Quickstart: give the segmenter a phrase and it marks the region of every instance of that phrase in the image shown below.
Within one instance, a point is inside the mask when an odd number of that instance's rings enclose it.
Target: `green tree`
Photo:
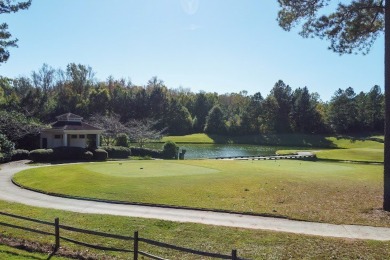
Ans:
[[[233,119],[237,116],[241,116],[248,105],[250,99],[247,95],[247,91],[243,90],[245,91],[241,91],[238,93],[229,93],[223,94],[218,96],[218,103],[224,111],[225,115],[228,120]]]
[[[136,119],[140,120],[151,117],[151,112],[149,106],[149,99],[145,89],[143,88],[138,88],[135,95],[133,105],[134,103],[134,111],[133,118]]]
[[[79,95],[83,98],[87,98],[89,93],[89,90],[92,86],[94,82],[94,76],[95,74],[90,66],[87,66],[80,64],[71,63],[67,65],[66,73],[67,81],[71,84],[73,92],[78,95]]]
[[[183,135],[188,134],[192,132],[192,119],[191,115],[186,107],[182,106],[177,100],[172,100],[169,109],[168,117],[167,121],[168,125],[168,131],[170,135]]]
[[[374,86],[368,93],[360,92],[356,97],[357,115],[357,119],[359,127],[362,131],[367,132],[383,133],[384,127],[384,109],[383,105],[384,97],[379,86]]]
[[[163,146],[163,150],[162,153],[164,158],[167,159],[177,159],[177,156],[179,148],[176,144],[176,143],[171,141],[167,141]]]
[[[67,65],[66,71],[58,70],[61,78],[58,83],[57,89],[56,114],[71,112],[87,117],[89,115],[88,111],[89,103],[89,98],[90,90],[94,85],[94,73],[91,67],[79,64],[71,63]]]
[[[24,77],[20,77],[13,80],[13,88],[18,97],[19,101],[18,108],[14,108],[13,110],[17,110],[27,115],[41,118],[45,118],[48,113],[49,102],[47,93],[44,92],[42,88],[34,86],[30,78]]]
[[[150,92],[149,99],[149,105],[151,116],[154,120],[158,121],[157,127],[164,128],[162,127],[167,127],[167,119],[169,111],[170,104],[170,100],[168,94],[167,88],[163,85],[162,81],[158,81],[154,78],[150,80],[147,87]],[[159,82],[160,83],[156,83],[156,81]]]
[[[288,32],[296,25],[302,25],[302,29],[300,33],[303,37],[316,37],[329,40],[330,44],[329,48],[335,52],[342,54],[349,53],[368,53],[372,45],[381,33],[385,31],[385,116],[385,140],[384,173],[384,194],[383,207],[385,211],[390,211],[390,32],[388,32],[390,25],[390,1],[380,0],[359,0],[343,1],[339,3],[334,11],[329,13],[328,4],[332,1],[328,0],[277,0],[281,8],[278,14],[279,25]]]
[[[103,85],[98,86],[100,87],[94,88],[93,88],[89,96],[89,112],[92,114],[98,114],[105,115],[109,112],[110,98],[109,92],[107,88]]]
[[[196,95],[187,88],[180,87],[178,88],[169,90],[170,94],[171,97],[176,100],[182,105],[187,108],[189,112],[193,115],[194,104],[195,102],[195,97]]]
[[[333,129],[336,133],[343,133],[343,134],[356,131],[356,127],[358,126],[358,122],[357,118],[358,112],[355,96],[356,98],[356,95],[353,89],[350,87],[345,90],[338,89],[335,93],[330,102],[329,109],[328,114],[329,112],[329,120]]]
[[[274,111],[275,115],[275,128],[276,132],[281,133],[286,133],[291,132],[290,114],[292,107],[292,91],[289,85],[286,85],[282,80],[278,80],[280,81],[276,82],[270,93],[275,99],[278,105],[277,111]]]
[[[323,123],[322,118],[316,108],[318,102],[315,98],[315,95],[311,95],[307,87],[302,88],[295,89],[292,95],[292,107],[290,115],[291,119],[291,124],[294,132],[305,133],[310,133],[321,132]]]
[[[129,139],[128,135],[124,133],[120,133],[122,134],[118,134],[118,135],[115,141],[116,141],[115,144],[117,146],[128,147],[129,145],[130,140]]]
[[[262,133],[275,133],[277,128],[276,127],[278,118],[277,115],[277,111],[279,110],[279,106],[277,101],[275,97],[272,95],[268,95],[266,99],[264,101],[262,105],[261,127],[261,129],[260,129]]]
[[[9,111],[20,111],[20,99],[16,90],[12,83],[14,82],[12,79],[0,76],[0,86],[2,94],[0,102],[1,106],[1,110],[2,109]]]
[[[356,107],[356,113],[357,111],[356,118],[356,130],[359,131],[364,132],[368,132],[371,127],[367,124],[369,124],[369,119],[365,116],[367,116],[366,110],[368,106],[367,99],[367,95],[362,90],[360,93],[356,95],[355,99]]]
[[[194,131],[196,132],[200,132],[204,131],[204,129],[206,122],[206,118],[209,112],[212,108],[216,102],[215,98],[216,98],[214,95],[203,92],[201,92],[196,95],[195,100],[193,113],[194,121]]]
[[[11,34],[8,30],[8,25],[7,23],[4,23],[0,24],[0,63],[2,63],[6,62],[9,58],[10,54],[8,50],[9,47],[17,47],[17,43],[18,39],[11,39],[12,35]],[[9,0],[1,0],[0,3],[0,14],[14,13],[20,10],[23,10],[29,8],[31,4],[32,0],[21,2],[17,2],[14,4]]]
[[[366,95],[366,108],[365,113],[366,111],[367,124],[370,128],[371,131],[380,132],[381,134],[384,130],[384,96],[379,86],[375,85]]]
[[[34,71],[31,76],[32,76],[32,80],[36,88],[41,88],[45,94],[46,93],[49,92],[54,87],[55,83],[55,70],[47,64],[43,64],[39,71],[37,72]]]
[[[242,114],[241,119],[241,133],[244,134],[258,134],[260,131],[261,122],[261,118],[263,111],[263,104],[264,100],[260,92],[256,92],[253,96],[250,97],[249,103]]]
[[[7,137],[0,132],[0,163],[5,162],[10,160],[12,155],[12,151],[14,150],[14,143],[9,140],[8,139]]]
[[[4,134],[8,139],[12,141],[16,141],[22,138],[27,135],[35,135],[39,134],[42,124],[34,118],[28,117],[22,113],[14,111],[6,111],[0,110],[0,133]]]
[[[215,105],[209,112],[206,121],[204,132],[210,134],[226,134],[227,131],[225,121],[224,114],[222,110],[219,105]]]

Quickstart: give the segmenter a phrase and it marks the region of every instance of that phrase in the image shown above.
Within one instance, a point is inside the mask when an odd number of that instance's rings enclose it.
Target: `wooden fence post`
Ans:
[[[238,260],[237,255],[237,250],[232,250],[232,260]]]
[[[60,245],[60,235],[59,222],[59,218],[55,218],[55,251],[57,251],[59,249]]]
[[[134,234],[134,250],[133,248],[134,254],[134,260],[138,260],[138,241],[139,243],[138,231],[135,231]]]

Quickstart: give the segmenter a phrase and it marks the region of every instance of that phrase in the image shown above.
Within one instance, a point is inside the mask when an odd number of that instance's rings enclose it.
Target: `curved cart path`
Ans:
[[[32,166],[27,166],[22,163],[12,163],[1,165],[0,176],[0,200],[15,202],[33,206],[93,214],[105,214],[123,216],[147,218],[157,219],[180,222],[187,222],[241,228],[267,230],[319,236],[359,239],[381,240],[383,241],[390,240],[390,228],[375,227],[351,225],[340,225],[321,223],[298,221],[276,218],[244,215],[240,214],[220,213],[208,211],[202,211],[183,209],[166,208],[147,206],[114,204],[56,197],[35,192],[20,188],[14,185],[11,180],[12,176],[16,173]]]

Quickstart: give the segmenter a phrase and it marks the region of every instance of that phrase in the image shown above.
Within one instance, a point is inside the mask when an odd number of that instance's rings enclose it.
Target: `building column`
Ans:
[[[96,147],[99,147],[100,145],[100,134],[96,134]]]
[[[67,134],[64,133],[63,136],[63,146],[67,146]]]

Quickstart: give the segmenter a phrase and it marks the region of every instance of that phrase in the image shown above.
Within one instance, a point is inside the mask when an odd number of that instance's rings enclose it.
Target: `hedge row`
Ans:
[[[128,158],[131,154],[131,149],[124,147],[109,146],[105,147],[101,147],[92,151],[90,151],[84,148],[76,147],[59,147],[51,149],[39,149],[31,151],[28,158],[33,161],[40,162],[54,161],[63,160],[93,160],[103,161],[109,158]]]
[[[104,150],[108,153],[108,157],[111,158],[128,158],[132,154],[130,148],[119,146],[103,146],[99,148]]]
[[[29,158],[29,152],[28,150],[16,149],[18,150],[14,150],[11,155],[11,159],[12,161],[25,160]]]
[[[147,156],[154,158],[173,159],[177,159],[178,152],[179,148],[178,147],[174,142],[170,141],[169,141],[164,144],[163,149],[164,150],[155,150],[146,148],[132,147],[131,148],[131,154],[134,156],[146,157]]]
[[[18,150],[12,150],[11,154],[6,154],[0,153],[0,163],[5,163],[11,161],[15,161],[28,159],[29,155],[29,151],[27,150],[16,149]]]
[[[136,156],[158,158],[173,159],[177,157],[177,152],[178,148],[174,142],[168,142],[163,146],[163,150],[156,150],[145,148],[138,148],[134,147],[130,148],[118,146],[106,146],[90,151],[88,149],[77,147],[59,147],[51,149],[39,149],[31,151],[23,150],[14,150],[12,153],[12,158],[9,158],[8,161],[12,159],[14,161],[18,160],[29,159],[35,162],[44,162],[66,160],[96,160],[103,161],[109,158],[123,158],[125,159],[132,155]],[[0,162],[5,162],[6,160],[5,156],[0,153]]]
[[[158,158],[162,158],[162,151],[158,150],[149,149],[147,148],[131,147],[131,153],[133,156],[146,157]]]
[[[69,160],[90,160],[94,159],[97,160],[107,160],[107,152],[103,150],[99,149],[93,150],[95,151],[90,151],[84,148],[76,147],[58,147],[51,149],[39,149],[29,152],[29,159],[35,162],[46,162],[50,161]]]

